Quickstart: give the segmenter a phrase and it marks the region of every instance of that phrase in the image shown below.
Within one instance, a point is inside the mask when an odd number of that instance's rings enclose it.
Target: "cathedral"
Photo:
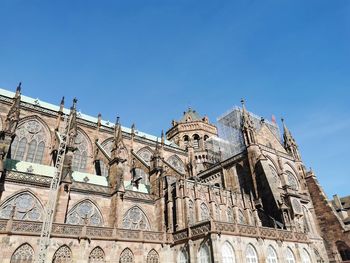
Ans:
[[[1,263],[36,262],[73,263],[240,263],[295,263],[350,262],[350,219],[343,204],[350,205],[350,198],[341,200],[336,195],[333,201],[328,200],[318,182],[314,172],[305,168],[296,142],[284,121],[281,136],[279,128],[275,121],[268,121],[248,111],[244,102],[219,118],[217,125],[191,108],[184,112],[181,118],[169,120],[170,128],[158,137],[139,131],[134,124],[130,128],[122,125],[123,119],[118,117],[115,122],[104,121],[100,113],[96,118],[77,111],[78,100],[68,101],[62,100],[56,105],[22,95],[20,83],[14,93],[0,88],[0,239]]]

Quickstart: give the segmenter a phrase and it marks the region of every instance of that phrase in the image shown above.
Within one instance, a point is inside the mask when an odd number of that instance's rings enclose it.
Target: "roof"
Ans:
[[[187,111],[185,112],[184,113],[183,117],[181,118],[179,122],[185,122],[194,121],[198,121],[202,120],[202,119],[198,113],[196,111],[189,107]]]
[[[45,109],[51,110],[57,112],[59,111],[59,106],[42,101],[41,100],[32,98],[21,94],[21,101],[27,103],[34,105],[39,106]],[[140,137],[143,138],[156,142],[158,139],[158,137],[138,130],[135,130],[135,134]],[[80,112],[77,113],[78,118],[94,123],[97,123],[98,121],[97,117],[93,117],[89,115],[84,114]],[[0,95],[5,97],[12,98],[16,95],[15,94],[14,92],[3,89],[0,88]],[[101,120],[101,124],[104,126],[112,128],[114,127],[114,123],[105,120]],[[168,140],[165,140],[165,145],[180,149],[175,143]],[[122,126],[122,131],[129,134],[131,133],[131,128]],[[64,107],[63,111],[65,114],[69,114],[70,110]]]

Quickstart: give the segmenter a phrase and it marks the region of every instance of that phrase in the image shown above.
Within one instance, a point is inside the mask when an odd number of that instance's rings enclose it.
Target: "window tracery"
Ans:
[[[246,262],[249,263],[258,263],[258,260],[257,253],[254,247],[250,244],[247,246],[246,253]]]
[[[15,251],[11,257],[10,263],[32,263],[34,260],[34,251],[32,247],[27,243],[20,245]]]
[[[231,244],[226,241],[222,247],[221,249],[222,259],[222,263],[235,263],[235,258],[234,251],[231,245]]]
[[[88,147],[89,143],[87,139],[79,129],[78,132],[74,142],[76,149],[74,152],[72,164],[72,169],[75,171],[84,172],[86,171],[88,158],[89,149]]]
[[[188,203],[188,211],[189,211],[188,213],[189,225],[193,225],[195,222],[194,204],[192,200],[189,200]]]
[[[167,162],[173,167],[177,170],[182,173],[185,173],[185,167],[183,162],[178,156],[174,155],[172,155],[172,156],[168,158]]]
[[[47,132],[43,125],[38,121],[34,119],[31,119],[19,125],[19,126],[16,130],[16,136],[11,146],[11,158],[16,160],[23,161],[38,163],[42,163],[46,144],[48,140],[47,137],[48,137]]]
[[[157,252],[153,249],[148,253],[147,258],[147,263],[159,263],[159,256]]]
[[[292,250],[288,247],[286,251],[286,263],[293,263],[297,262],[295,260],[294,252],[293,254]]]
[[[97,226],[101,226],[103,225],[103,221],[102,216],[96,205],[89,200],[83,200],[74,206],[68,213],[66,222],[67,224],[82,225],[86,224],[88,225]]]
[[[9,219],[13,213],[13,219],[23,220],[40,221],[42,218],[43,208],[38,199],[29,192],[22,192],[15,195],[3,203],[0,207],[0,218]]]
[[[311,259],[309,254],[307,250],[304,248],[303,250],[302,248],[301,255],[302,263],[311,263]]]
[[[272,165],[269,165],[270,170],[272,175],[273,182],[278,186],[282,185],[281,184],[281,182],[279,177],[275,169]]]
[[[101,247],[95,247],[91,252],[89,256],[89,263],[104,263],[105,261],[105,254]]]
[[[199,252],[199,262],[202,263],[209,263],[211,262],[210,257],[210,252],[208,246],[205,244],[203,244],[200,249]]]
[[[241,224],[246,224],[246,219],[241,209],[240,211],[239,209],[238,214],[238,223]]]
[[[150,230],[150,225],[146,216],[142,210],[138,207],[134,206],[127,211],[124,216],[122,225],[124,229],[143,230]]]
[[[268,246],[267,252],[267,256],[266,263],[278,263],[278,261],[277,254],[275,250],[272,246]]]
[[[298,184],[297,180],[292,172],[288,171],[286,171],[286,173],[288,181],[288,185],[294,190],[298,190]]]
[[[65,245],[64,245],[57,249],[53,257],[52,263],[72,263],[72,253],[69,247]]]
[[[188,263],[188,254],[186,250],[185,249],[181,249],[183,250],[180,250],[178,258],[178,262],[181,263]]]
[[[234,222],[234,218],[233,211],[232,207],[228,207],[227,210],[227,218],[228,222]]]
[[[201,219],[202,221],[207,220],[211,219],[210,218],[210,215],[209,210],[206,204],[204,203],[203,202],[200,206],[201,214]]]
[[[134,263],[134,256],[132,252],[129,248],[127,248],[123,250],[120,256],[120,258],[119,263]]]
[[[153,154],[152,153],[148,148],[144,148],[140,149],[137,153],[137,155],[148,165],[150,165],[150,162]]]

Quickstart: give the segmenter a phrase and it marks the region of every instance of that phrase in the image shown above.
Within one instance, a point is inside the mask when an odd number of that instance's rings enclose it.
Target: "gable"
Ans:
[[[281,152],[286,152],[282,144],[281,143],[266,125],[262,125],[260,129],[257,133],[256,138],[258,143],[277,150]]]

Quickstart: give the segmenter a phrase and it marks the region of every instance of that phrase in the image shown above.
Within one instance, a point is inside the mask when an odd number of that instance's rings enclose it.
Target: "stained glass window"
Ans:
[[[204,203],[203,202],[200,206],[201,214],[201,219],[202,221],[207,220],[211,219],[210,218],[210,215],[209,210],[206,204]]]
[[[9,219],[12,213],[14,213],[14,219],[23,220],[27,220],[38,221],[42,220],[43,208],[38,199],[29,192],[23,192],[18,194],[17,194],[12,197],[3,203],[0,207],[0,218]]]
[[[275,250],[272,246],[268,246],[267,251],[267,256],[266,263],[278,263],[278,261],[277,254]]]
[[[247,246],[246,253],[246,263],[258,263],[258,259],[256,251],[254,247],[250,244]]]
[[[270,170],[272,175],[273,182],[278,186],[282,185],[281,184],[281,182],[279,177],[275,169],[272,165],[269,165]]]
[[[105,261],[105,254],[103,250],[99,247],[95,247],[91,252],[89,256],[89,263],[104,263]]]
[[[227,242],[225,242],[223,246],[221,248],[222,259],[222,263],[235,263],[235,258],[234,251],[231,245]]]
[[[27,243],[26,243],[24,244],[23,244],[17,248],[11,257],[11,259],[10,263],[30,263],[34,262],[34,251],[32,247]]]
[[[178,156],[174,155],[172,155],[172,156],[168,158],[167,162],[173,167],[177,170],[182,173],[186,172],[185,171],[184,163],[182,161]]]
[[[137,155],[148,165],[150,165],[150,163],[153,153],[147,148],[143,148],[141,149],[137,152]]]
[[[210,254],[209,247],[205,244],[204,244],[200,247],[199,254],[199,263],[209,263],[211,262],[210,258]]]
[[[16,130],[16,136],[12,144],[11,149],[11,158],[16,160],[32,162],[37,163],[42,163],[43,158],[45,149],[45,145],[47,142],[47,132],[44,127],[39,121],[35,120],[29,120],[20,124]]]
[[[309,254],[307,250],[306,249],[302,249],[301,254],[302,263],[311,263],[311,259]]]
[[[69,247],[65,245],[64,245],[59,248],[58,248],[53,257],[52,263],[72,263],[72,253]]]
[[[132,252],[129,248],[127,248],[123,250],[120,256],[120,258],[119,263],[134,263],[134,256]]]
[[[228,207],[227,210],[227,218],[228,222],[234,222],[234,218],[233,211],[232,207]]]
[[[293,174],[294,173],[289,172],[291,171],[286,171],[288,181],[288,185],[294,190],[297,190],[298,188],[298,184],[297,180]]]
[[[75,140],[74,145],[77,149],[74,152],[74,154],[72,164],[72,169],[75,171],[85,172],[87,167],[88,153],[89,149],[88,148],[88,144],[89,144],[87,139],[79,129]]]
[[[238,214],[238,223],[241,224],[246,224],[246,219],[241,209],[240,211],[239,209]]]
[[[178,263],[188,263],[188,254],[186,250],[185,249],[181,249],[183,250],[180,250],[178,258]]]
[[[86,224],[94,226],[101,226],[103,225],[103,221],[102,216],[100,212],[94,203],[89,200],[85,200],[80,202],[71,209],[68,213],[66,223],[69,224],[82,225]]]
[[[147,263],[159,263],[159,256],[157,252],[153,249],[148,253],[147,258]]]
[[[150,230],[150,225],[146,216],[142,210],[138,207],[134,206],[127,211],[124,216],[122,225],[124,229],[147,230]]]
[[[290,248],[287,248],[286,253],[286,263],[295,263],[296,261],[295,262],[295,258],[294,254]]]

